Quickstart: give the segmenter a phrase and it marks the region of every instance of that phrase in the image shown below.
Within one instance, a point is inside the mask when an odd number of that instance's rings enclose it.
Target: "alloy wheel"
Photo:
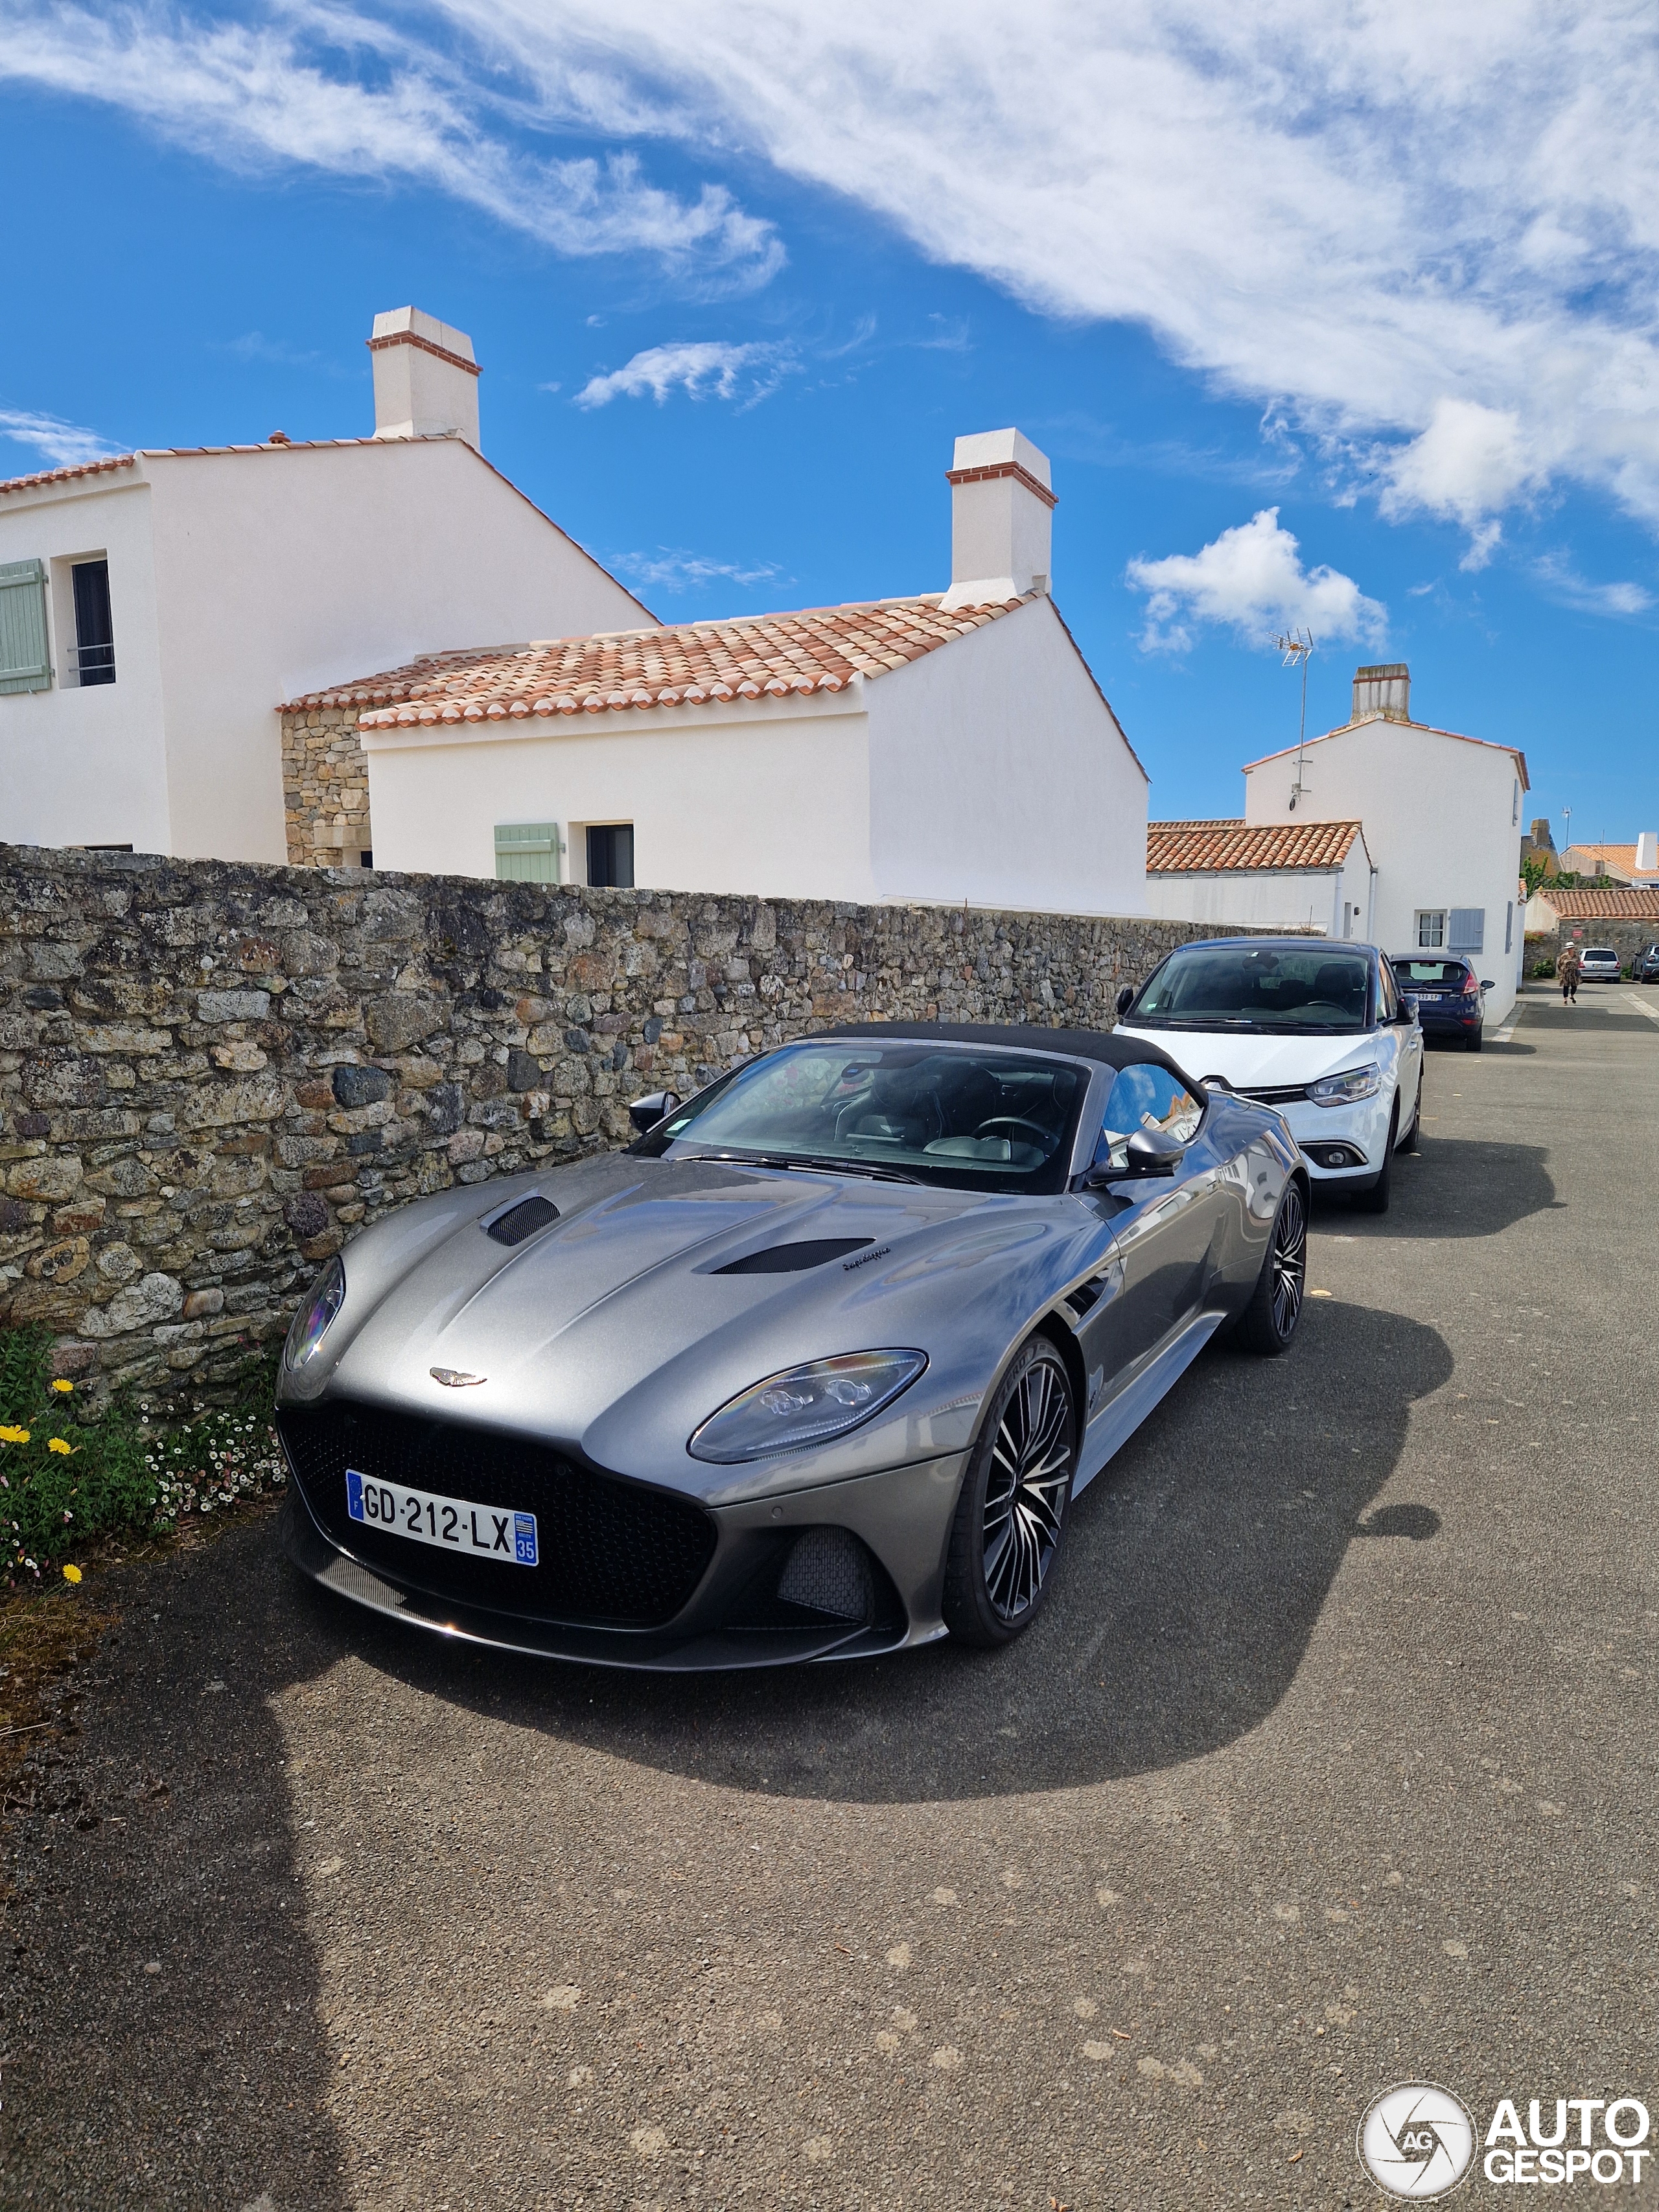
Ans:
[[[1304,1292],[1306,1265],[1306,1216],[1299,1190],[1293,1182],[1285,1189],[1276,1227],[1273,1255],[1272,1310],[1273,1323],[1282,1341],[1287,1341],[1296,1327]]]
[[[993,1448],[983,1518],[983,1571],[987,1594],[1000,1620],[1011,1623],[1035,1603],[1054,1555],[1073,1470],[1070,1395],[1057,1360],[1046,1358],[1034,1361],[1021,1376],[1001,1416]]]

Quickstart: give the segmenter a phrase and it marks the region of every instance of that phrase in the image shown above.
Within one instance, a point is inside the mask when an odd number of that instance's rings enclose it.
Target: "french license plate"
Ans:
[[[533,1567],[538,1564],[537,1520],[534,1514],[482,1505],[388,1482],[349,1468],[346,1473],[348,1512],[351,1518],[362,1524],[469,1556]]]
[[[1445,994],[1439,992],[1425,991],[1415,994],[1420,1003],[1437,1005],[1441,1003]]]

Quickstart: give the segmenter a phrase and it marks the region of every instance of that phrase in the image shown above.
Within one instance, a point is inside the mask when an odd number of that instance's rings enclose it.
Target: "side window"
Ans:
[[[1396,1021],[1401,1012],[1401,1006],[1392,970],[1387,963],[1382,963],[1378,969],[1379,1019],[1384,1024]]]
[[[1168,1069],[1152,1062],[1127,1066],[1117,1072],[1108,1100],[1095,1158],[1120,1153],[1128,1137],[1141,1128],[1152,1127],[1183,1143],[1196,1134],[1204,1111],[1197,1100]]]

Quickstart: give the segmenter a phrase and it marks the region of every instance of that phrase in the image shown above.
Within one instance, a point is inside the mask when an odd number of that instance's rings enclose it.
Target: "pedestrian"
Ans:
[[[1559,953],[1556,964],[1556,975],[1561,988],[1564,1005],[1576,1002],[1581,965],[1576,944],[1568,943]]]

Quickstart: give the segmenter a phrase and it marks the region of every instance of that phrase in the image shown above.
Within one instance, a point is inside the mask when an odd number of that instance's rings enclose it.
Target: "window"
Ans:
[[[634,832],[632,823],[590,825],[586,830],[587,883],[591,886],[611,887],[634,887]]]
[[[0,564],[0,695],[42,691],[50,688],[52,678],[46,611],[46,572],[41,561],[33,559]]]
[[[1506,954],[1512,951],[1514,910],[1514,902],[1506,902],[1506,914],[1504,950]]]
[[[1134,1000],[1127,1018],[1134,1027],[1188,1030],[1249,1030],[1261,1034],[1334,1033],[1366,1027],[1369,958],[1358,950],[1334,948],[1326,940],[1313,940],[1305,945],[1218,946],[1202,941],[1177,949],[1164,960]]]
[[[1394,972],[1389,963],[1385,961],[1380,963],[1378,973],[1378,1019],[1383,1024],[1395,1023],[1400,1018],[1401,1008]]]
[[[82,687],[114,684],[116,675],[107,560],[100,558],[76,562],[71,570],[76,637],[74,657],[78,684]]]
[[[1121,1165],[1127,1138],[1142,1129],[1152,1129],[1185,1144],[1197,1133],[1204,1109],[1170,1070],[1154,1063],[1136,1063],[1120,1069],[1113,1081],[1094,1155],[1096,1164]]]
[[[1438,950],[1446,945],[1446,914],[1444,910],[1422,910],[1416,915],[1416,945],[1419,950]]]
[[[558,883],[561,879],[559,862],[562,848],[557,823],[496,825],[494,833],[495,873],[497,879]]]
[[[1446,942],[1447,950],[1454,952],[1479,953],[1484,950],[1484,909],[1464,908],[1450,910]]]

